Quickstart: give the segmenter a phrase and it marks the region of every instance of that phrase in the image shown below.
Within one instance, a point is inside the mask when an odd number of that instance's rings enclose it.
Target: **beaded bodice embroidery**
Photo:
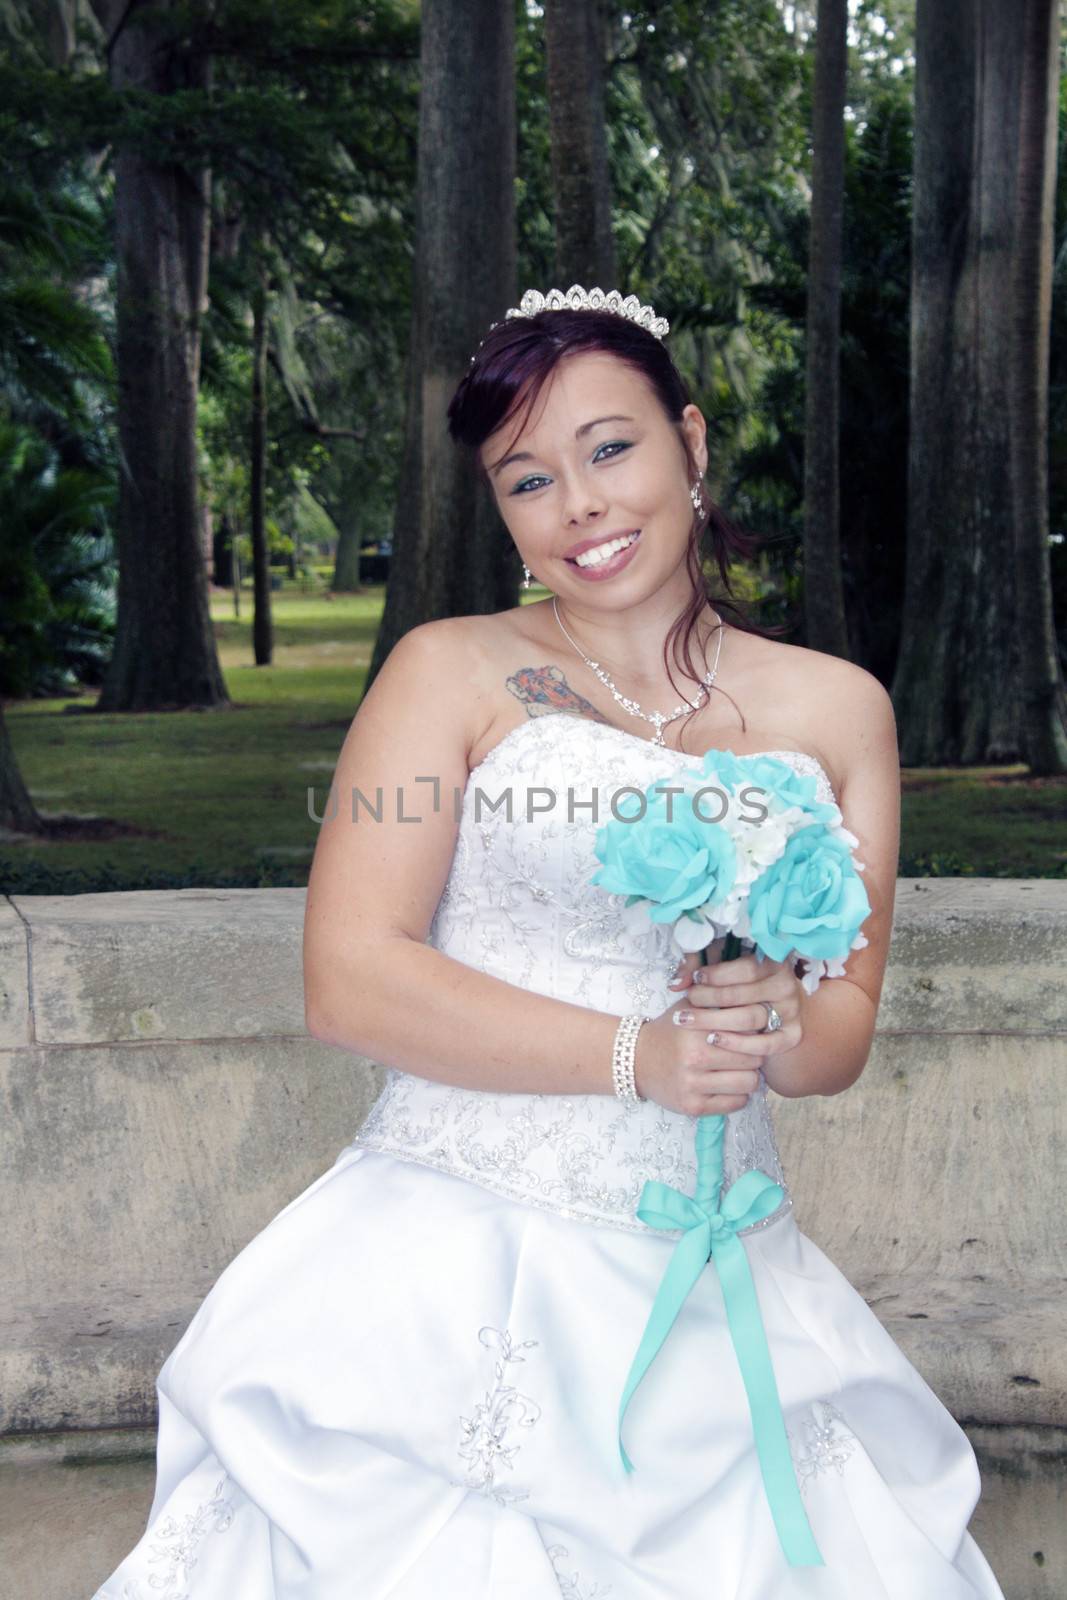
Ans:
[[[679,998],[667,985],[679,958],[669,927],[623,917],[625,899],[590,882],[600,864],[593,848],[598,827],[611,818],[612,796],[699,765],[699,758],[585,718],[555,712],[514,727],[471,772],[464,793],[453,862],[426,941],[466,965],[542,994],[617,1015],[635,1011],[656,1017]],[[474,1090],[443,1084],[387,1067],[384,1087],[353,1142],[472,1180],[528,1204],[610,1227],[669,1238],[679,1230],[652,1230],[635,1215],[645,1181],[655,1179],[691,1193],[696,1179],[695,1119],[645,1100],[629,1108],[613,1094],[567,1095]],[[727,1115],[724,1148],[725,1184],[757,1167],[785,1188],[763,1076],[744,1108]],[[814,756],[786,750],[766,752],[817,778],[819,800],[834,801],[829,780]],[[788,1193],[779,1208],[753,1227],[767,1227],[791,1206]],[[610,1063],[605,1061],[605,1084],[610,1091]]]

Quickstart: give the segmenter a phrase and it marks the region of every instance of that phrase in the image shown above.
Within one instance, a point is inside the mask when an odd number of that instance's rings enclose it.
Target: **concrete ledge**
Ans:
[[[0,1306],[0,1432],[150,1423],[155,1413],[154,1379],[159,1367],[218,1273],[285,1204],[331,1164],[363,1119],[381,1083],[381,1069],[307,1038],[75,1048],[39,1047],[0,1053],[0,1205],[9,1224],[0,1240],[0,1269],[6,1290]]]
[[[0,899],[0,1206],[9,1223],[0,1237],[0,1529],[4,1570],[23,1600],[85,1596],[139,1536],[149,1501],[156,1373],[205,1293],[234,1255],[349,1144],[381,1087],[380,1066],[309,1038],[304,1030],[301,958],[304,891],[283,888]],[[775,1119],[799,1225],[859,1291],[976,1444],[985,1485],[974,1529],[1011,1600],[1050,1600],[1067,1592],[1067,1342],[1061,1333],[1067,1258],[1060,1183],[1067,1093],[1067,880],[903,880],[899,882],[892,950],[872,1057],[859,1082],[841,1096],[775,1101]],[[59,1529],[45,1581],[32,1523]]]
[[[16,896],[0,902],[0,1049],[31,1045],[253,1038],[268,1036],[304,1037],[302,967],[303,888],[219,891],[199,889],[71,896]],[[1067,1031],[1067,987],[1063,982],[1067,912],[1067,880],[899,879],[891,958],[880,1010],[880,1031]]]
[[[78,1045],[156,1039],[172,1041],[306,1036],[303,1017],[302,932],[304,889],[218,891],[201,889],[64,896],[14,896],[6,904],[22,928],[21,941],[13,936],[8,920],[0,924],[0,990],[13,996],[2,1045],[12,1048],[36,1043]]]
[[[879,1032],[995,1032],[1064,1034],[1067,1030],[1067,985],[1063,984],[1067,951],[1067,880],[974,878],[898,879],[891,953],[879,1011]]]

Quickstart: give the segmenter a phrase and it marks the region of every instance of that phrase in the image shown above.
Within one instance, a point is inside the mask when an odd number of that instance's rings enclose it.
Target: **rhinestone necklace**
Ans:
[[[610,691],[616,702],[632,715],[638,716],[656,727],[651,744],[664,747],[663,728],[689,710],[698,710],[707,697],[716,676],[723,635],[722,619],[715,613],[719,626],[717,646],[714,665],[703,677],[700,694],[704,699],[683,700],[675,710],[668,714],[645,712],[635,701],[623,696],[605,670],[595,661],[586,656],[564,625],[558,611],[555,594],[552,600],[552,607],[557,621],[563,633],[586,664]]]

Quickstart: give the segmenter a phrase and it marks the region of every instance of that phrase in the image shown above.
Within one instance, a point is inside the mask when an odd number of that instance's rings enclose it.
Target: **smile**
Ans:
[[[621,557],[636,544],[640,537],[640,529],[626,535],[606,542],[585,551],[575,558],[566,558],[568,562],[579,570],[597,571],[609,568],[615,569],[623,564]]]

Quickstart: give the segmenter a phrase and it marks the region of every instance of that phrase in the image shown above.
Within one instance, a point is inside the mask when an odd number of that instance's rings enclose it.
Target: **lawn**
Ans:
[[[215,595],[212,608],[220,657],[234,707],[221,712],[87,716],[93,698],[17,701],[5,708],[13,744],[34,800],[45,815],[80,819],[46,842],[7,841],[0,846],[0,882],[10,892],[66,892],[117,888],[305,883],[318,828],[308,811],[308,787],[321,813],[339,749],[356,708],[384,599],[380,584],[358,595],[328,599],[287,586],[273,594],[275,661],[265,669],[251,665],[251,595],[245,595],[239,620],[226,593]],[[914,769],[904,772],[901,873],[1059,878],[1067,874],[1067,778],[1031,779],[1023,766],[959,769]]]

